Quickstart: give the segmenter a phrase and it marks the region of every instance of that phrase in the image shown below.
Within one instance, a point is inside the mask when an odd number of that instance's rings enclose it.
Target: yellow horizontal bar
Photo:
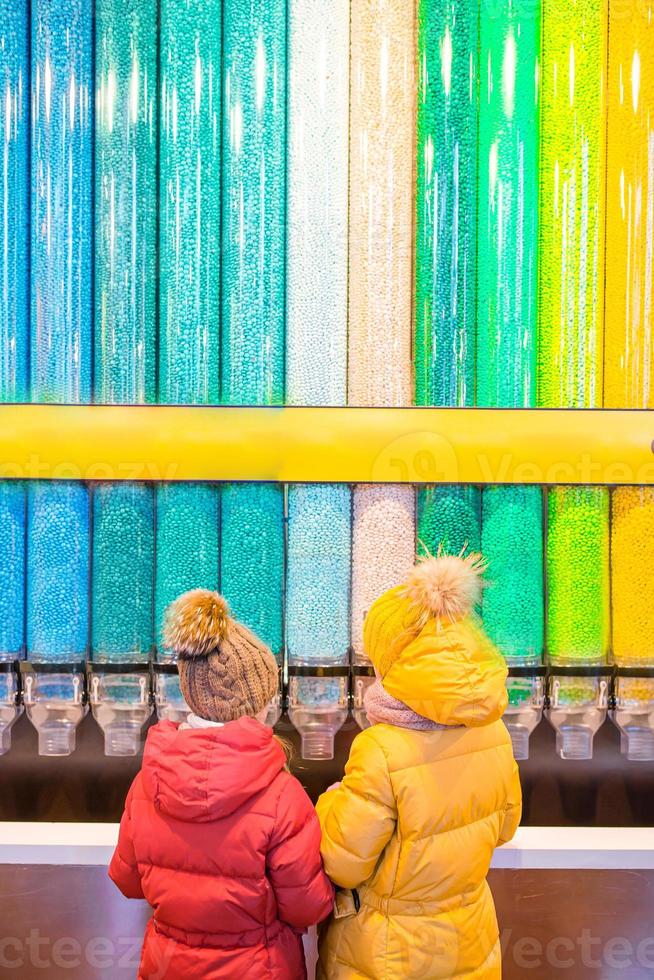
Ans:
[[[654,411],[592,411],[463,409],[255,408],[142,406],[137,407],[0,405],[0,477],[99,480],[168,480],[323,482],[654,484]]]

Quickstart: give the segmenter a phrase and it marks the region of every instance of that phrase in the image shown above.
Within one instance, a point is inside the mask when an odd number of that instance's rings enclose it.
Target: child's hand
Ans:
[[[328,792],[339,789],[341,785],[341,781],[339,781],[334,783],[327,787],[326,792]]]

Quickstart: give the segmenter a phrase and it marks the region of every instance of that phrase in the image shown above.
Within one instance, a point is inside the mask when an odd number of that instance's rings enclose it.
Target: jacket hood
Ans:
[[[492,723],[502,717],[507,704],[506,682],[507,670],[504,659],[483,632],[474,618],[470,616],[453,624],[431,619],[422,629],[416,638],[404,648],[382,680],[383,686],[387,692],[420,714],[439,724],[456,726],[477,727]]]
[[[384,593],[370,608],[364,624],[364,646],[386,691],[419,714],[439,724],[478,727],[495,721],[502,716],[507,703],[506,684],[507,671],[504,659],[480,627],[475,612],[481,598],[485,564],[480,554],[454,555],[439,554],[436,558],[429,555],[412,570],[405,583]]]
[[[269,728],[250,717],[243,717],[219,728],[181,729],[173,722],[163,721],[150,728],[144,751],[142,776],[145,792],[159,810],[177,819],[192,822],[208,822],[231,814],[270,784],[286,764],[285,753]]]

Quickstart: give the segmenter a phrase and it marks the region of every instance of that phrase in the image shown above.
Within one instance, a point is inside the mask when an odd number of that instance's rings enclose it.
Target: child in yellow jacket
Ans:
[[[373,604],[364,623],[364,645],[378,675],[365,700],[371,726],[355,738],[341,785],[321,796],[317,807],[322,829],[322,854],[326,872],[342,890],[340,911],[322,932],[318,976],[331,980],[374,978],[381,980],[500,980],[501,954],[493,900],[486,878],[494,848],[511,839],[521,819],[521,789],[508,733],[501,719],[507,702],[505,661],[482,631],[473,613],[481,597],[483,565],[480,556],[442,556],[419,562],[404,585],[390,590]]]

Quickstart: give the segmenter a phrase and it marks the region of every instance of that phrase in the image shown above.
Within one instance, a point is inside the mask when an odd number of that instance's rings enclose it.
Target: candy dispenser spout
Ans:
[[[352,713],[355,720],[360,729],[363,730],[370,726],[365,707],[365,695],[367,690],[375,680],[374,676],[368,675],[358,675],[355,673],[353,680],[353,704]]]
[[[165,720],[180,724],[184,723],[188,718],[190,711],[181,691],[176,665],[171,663],[154,664],[155,680],[155,707],[158,720]]]
[[[76,729],[88,710],[85,700],[83,672],[79,671],[65,672],[65,665],[61,665],[61,672],[39,672],[39,665],[22,665],[23,681],[23,701],[28,718],[38,732],[38,753],[43,756],[66,756],[72,754],[76,746]]]
[[[0,674],[0,757],[10,751],[11,743],[11,732],[13,725],[22,712],[23,708],[18,702],[17,693],[17,677],[7,664],[7,670],[4,674]]]
[[[545,713],[556,734],[556,745],[559,756],[566,760],[587,760],[593,758],[593,744],[594,736],[606,719],[608,707],[608,681],[606,677],[562,676],[555,675],[551,679],[549,707]]]
[[[522,761],[529,759],[529,743],[531,734],[542,718],[544,697],[542,678],[538,676],[514,677],[510,676],[507,682],[507,690],[509,702],[503,718],[512,741],[513,753],[516,760]]]
[[[328,760],[334,758],[334,744],[335,736],[347,719],[347,678],[343,676],[326,677],[306,676],[291,676],[289,686],[289,718],[300,735],[302,758],[309,761]]]
[[[654,679],[631,676],[625,677],[617,676],[615,707],[611,712],[611,718],[620,732],[621,753],[630,761],[637,762],[654,762]]]
[[[141,733],[152,712],[152,706],[150,702],[149,677],[148,673],[102,673],[102,665],[97,665],[91,674],[89,684],[91,705],[94,718],[104,734],[104,750],[106,756],[133,756],[139,753],[141,745]]]

